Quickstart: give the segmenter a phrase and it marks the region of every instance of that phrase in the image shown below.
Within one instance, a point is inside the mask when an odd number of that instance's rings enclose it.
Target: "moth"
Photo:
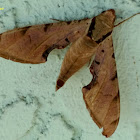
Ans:
[[[71,21],[65,22],[63,21],[55,23],[47,24],[37,25],[14,29],[0,34],[0,57],[6,58],[16,62],[25,63],[37,64],[41,63],[45,63],[50,52],[54,49],[62,49],[69,45],[71,45],[64,58],[58,78],[56,84],[56,90],[62,87],[69,78],[89,61],[94,54],[96,59],[94,59],[90,68],[90,71],[93,77],[91,82],[86,86],[82,90],[84,99],[86,106],[89,111],[92,118],[99,128],[103,128],[103,134],[107,137],[112,135],[116,129],[119,121],[120,111],[120,102],[117,72],[113,47],[112,38],[112,31],[114,27],[115,15],[115,11],[112,9],[103,12],[99,15],[90,19],[86,19],[75,21]]]

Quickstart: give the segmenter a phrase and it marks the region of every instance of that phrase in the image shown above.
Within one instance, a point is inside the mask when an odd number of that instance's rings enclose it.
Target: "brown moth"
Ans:
[[[84,100],[92,118],[99,127],[99,128],[103,128],[103,134],[107,137],[112,135],[116,129],[119,121],[120,111],[120,101],[118,83],[116,66],[114,53],[112,39],[112,32],[114,25],[115,15],[115,11],[111,9],[106,11],[95,17],[91,19],[85,19],[77,21],[67,22],[61,22],[49,24],[38,25],[20,28],[15,29],[4,33],[0,34],[0,57],[23,63],[29,63],[34,64],[43,63],[47,61],[47,57],[52,50],[56,48],[61,49],[72,43],[63,61],[61,69],[60,74],[57,80],[56,89],[57,90],[63,86],[67,80],[85,64],[89,61],[95,53],[95,58],[90,68],[91,73],[93,77],[92,81],[86,86],[82,88],[83,96]],[[118,25],[122,23],[121,21]]]
[[[4,33],[0,34],[0,56],[17,62],[37,64],[46,62],[47,57],[52,50],[56,48],[61,49],[72,43],[72,44],[65,57],[62,65],[60,74],[58,78],[57,83],[56,90],[63,86],[66,81],[85,64],[90,60],[92,56],[96,53],[96,56],[98,56],[98,50],[104,46],[104,49],[109,43],[113,43],[111,39],[107,43],[108,36],[111,38],[111,33],[114,25],[115,15],[115,11],[111,9],[106,11],[95,17],[91,19],[86,19],[78,21],[66,22],[61,22],[49,24],[42,25],[38,25],[15,29]],[[95,75],[93,73],[93,79],[91,83],[87,86],[83,88],[84,99],[88,109],[93,119],[99,127],[104,127],[100,119],[96,121],[94,118],[99,119],[95,117],[94,110],[92,107],[91,99],[91,94],[94,94],[95,91],[93,90],[95,78],[94,79]],[[103,64],[99,66],[106,66],[106,58],[103,59]],[[117,69],[113,64],[111,71]],[[96,80],[98,80],[97,77],[101,75],[99,71],[97,74]],[[119,106],[116,114],[119,115]],[[103,108],[104,112],[107,111],[107,108]],[[109,133],[103,133],[108,136],[109,136],[110,131]],[[110,54],[104,52],[105,56]],[[101,85],[105,85],[107,83],[100,83]],[[97,108],[97,114],[100,109],[101,108]],[[106,71],[110,68],[106,67]],[[115,65],[115,58],[113,62]],[[118,87],[117,83],[115,86]],[[98,66],[93,66],[96,68]],[[110,49],[109,47],[106,49]],[[102,70],[98,69],[102,72]]]

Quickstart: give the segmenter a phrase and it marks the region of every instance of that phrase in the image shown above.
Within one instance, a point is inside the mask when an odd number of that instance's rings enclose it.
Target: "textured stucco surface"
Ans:
[[[82,96],[81,88],[85,85],[89,83],[92,78],[88,68],[88,64],[86,65],[69,80],[62,89],[55,93],[55,83],[60,70],[61,64],[68,47],[63,50],[55,50],[51,52],[46,63],[34,65],[17,63],[0,58],[0,140],[94,140],[92,139],[101,140],[105,140],[106,138],[102,136],[101,131],[92,120],[85,106]],[[50,18],[62,20],[66,20],[81,19],[97,15],[104,10],[112,8],[116,10],[117,20],[116,18],[116,23],[136,13],[140,12],[140,0],[113,0],[115,1],[107,0],[106,1],[100,0],[88,0],[84,1],[80,0],[21,0],[20,1],[14,0],[0,0],[0,7],[4,7],[4,10],[0,11],[0,33],[17,27],[54,22]],[[111,140],[140,140],[140,61],[140,15],[138,15],[128,21],[115,28],[113,32],[113,39],[119,80],[121,103],[121,113],[119,125],[115,133],[108,139]]]

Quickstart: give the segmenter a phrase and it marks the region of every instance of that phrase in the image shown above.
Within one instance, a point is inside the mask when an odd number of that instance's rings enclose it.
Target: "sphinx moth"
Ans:
[[[0,56],[4,58],[23,63],[29,63],[34,64],[43,63],[47,61],[47,57],[52,50],[56,48],[60,49],[64,48],[71,43],[70,49],[67,52],[62,65],[60,74],[58,78],[56,86],[56,90],[62,87],[67,80],[85,64],[89,61],[94,54],[96,54],[95,60],[91,66],[91,70],[93,75],[93,79],[91,83],[87,86],[83,88],[83,93],[85,102],[90,113],[93,119],[99,127],[103,127],[105,130],[103,133],[104,135],[109,136],[115,131],[116,127],[112,127],[111,123],[114,122],[114,116],[119,118],[119,93],[117,92],[118,88],[117,78],[113,79],[116,73],[115,61],[113,53],[113,49],[112,44],[111,35],[114,25],[115,15],[115,11],[111,9],[106,11],[95,17],[91,19],[86,19],[77,21],[67,22],[61,22],[49,24],[38,25],[19,28],[0,34]],[[118,97],[117,102],[112,102],[116,105],[118,105],[115,111],[108,107],[112,101],[116,100],[113,98]],[[108,110],[113,113],[112,115],[108,114]],[[105,88],[110,88],[113,89],[109,91]],[[118,121],[114,124],[117,126]],[[107,118],[105,118],[106,114],[107,114]],[[110,107],[114,107],[114,104],[113,105]],[[102,122],[105,121],[105,123]]]
[[[112,36],[112,31],[114,27],[115,15],[115,10],[111,9],[104,12],[97,16],[90,19],[86,19],[75,21],[64,22],[60,22],[48,24],[37,25],[14,29],[0,34],[0,57],[6,58],[16,62],[25,63],[37,64],[46,62],[49,54],[53,49],[62,49],[71,44],[70,48],[67,52],[64,58],[58,78],[56,84],[56,90],[62,87],[69,78],[90,60],[93,55],[95,55],[95,59],[94,59],[90,68],[90,71],[93,77],[91,82],[86,86],[82,90],[84,99],[86,106],[89,111],[92,118],[99,128],[103,128],[103,134],[107,137],[112,135],[116,129],[119,121],[120,111],[120,102],[119,91],[115,58],[113,47]]]

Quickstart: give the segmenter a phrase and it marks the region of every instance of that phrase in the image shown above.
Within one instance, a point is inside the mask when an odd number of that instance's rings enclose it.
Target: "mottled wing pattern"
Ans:
[[[86,19],[82,20],[69,22],[61,22],[49,24],[37,25],[21,28],[19,28],[9,31],[0,34],[0,57],[3,57],[7,59],[10,59],[17,62],[26,63],[31,63],[33,64],[42,63],[46,62],[48,54],[54,49],[56,48],[60,49],[64,48],[72,42],[73,42],[79,38],[80,36],[84,34],[87,29],[90,25],[91,19]]]
[[[84,65],[88,62],[95,53],[97,49],[97,43],[95,42],[90,38],[86,36],[82,36],[84,37],[81,37],[72,44],[70,48],[67,52],[64,58],[60,72],[59,76],[57,80],[56,86],[56,90],[57,90],[62,87],[67,80]]]
[[[109,35],[100,45],[97,50],[95,58],[90,68],[91,73],[93,76],[93,78],[90,84],[86,86],[82,89],[83,93],[83,96],[84,100],[92,118],[99,128],[103,128],[103,134],[107,137],[111,136],[113,134],[117,127],[119,121],[120,111],[120,102],[119,91],[117,73],[113,46],[112,39],[112,35]]]

